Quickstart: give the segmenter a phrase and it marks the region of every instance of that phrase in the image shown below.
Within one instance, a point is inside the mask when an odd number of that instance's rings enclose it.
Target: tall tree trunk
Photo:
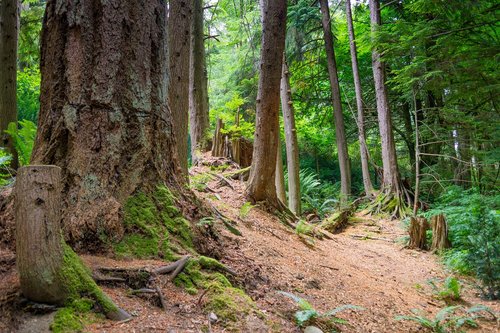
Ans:
[[[6,148],[12,155],[11,167],[16,170],[18,166],[18,159],[12,138],[4,132],[8,127],[9,123],[13,122],[17,124],[16,78],[17,64],[18,17],[18,5],[17,0],[1,0],[0,3],[0,147]]]
[[[169,3],[169,18],[168,23],[169,45],[170,82],[169,89],[169,104],[173,118],[173,127],[177,145],[179,162],[184,175],[188,176],[188,135],[189,113],[189,81],[191,30],[192,8],[192,0],[171,0]]]
[[[347,143],[342,108],[341,98],[333,40],[330,23],[330,15],[328,5],[328,0],[319,0],[322,16],[322,22],[328,67],[329,78],[330,82],[334,113],[335,124],[336,140],[341,179],[341,191],[343,199],[345,199],[351,194],[351,178],[349,157],[347,147]]]
[[[286,205],[287,203],[285,187],[284,180],[284,169],[282,153],[281,142],[279,138],[278,139],[277,153],[276,160],[276,171],[275,182],[278,199],[284,204]]]
[[[387,90],[385,83],[385,68],[384,64],[381,60],[381,56],[375,47],[372,48],[372,66],[375,85],[378,120],[382,147],[383,177],[383,186],[388,192],[400,193],[400,179],[397,162],[393,132],[391,114],[388,101]],[[379,1],[377,0],[369,0],[372,33],[375,33],[381,23]]]
[[[357,110],[357,117],[358,135],[360,146],[360,151],[361,165],[364,189],[367,196],[370,196],[373,191],[373,187],[370,176],[369,167],[369,156],[366,142],[364,122],[365,122],[362,95],[362,90],[358,64],[356,43],[352,17],[351,4],[350,0],[346,0],[346,14],[349,37],[350,45],[350,51],[353,75],[355,89]]]
[[[204,29],[203,0],[193,0],[193,13],[191,37],[190,74],[189,110],[190,124],[191,149],[191,153],[193,164],[196,163],[199,158],[200,153],[204,152],[209,148],[208,144],[209,134],[209,119],[208,96],[207,79],[206,64],[204,42]]]
[[[253,153],[251,171],[247,191],[247,195],[252,202],[265,201],[271,206],[282,208],[277,196],[275,182],[276,158],[278,141],[279,121],[280,82],[282,67],[282,59],[285,43],[286,19],[287,4],[286,0],[261,0],[262,24],[263,28],[258,93],[256,104],[256,124]]]
[[[283,59],[281,83],[281,89],[280,91],[285,133],[286,151],[288,178],[288,191],[289,207],[292,212],[298,216],[301,214],[301,199],[300,192],[299,169],[299,151],[295,121],[293,103],[292,105],[291,91],[289,79],[289,70],[284,55]]]
[[[182,187],[183,178],[177,161],[171,114],[167,107],[168,69],[165,3],[159,0],[141,2],[129,0],[117,2],[72,2],[49,0],[47,3],[42,32],[41,65],[41,105],[38,130],[31,163],[56,165],[62,168],[64,212],[62,222],[67,238],[77,247],[100,244],[103,236],[109,239],[119,238],[123,233],[122,206],[131,195],[138,191],[152,191],[159,183],[166,183],[173,189]]]
[[[410,162],[412,165],[413,174],[415,174],[416,166],[415,144],[412,138],[413,128],[411,118],[412,117],[410,109],[410,105],[408,102],[404,102],[401,108],[402,118],[403,118],[406,135],[404,139],[407,145]],[[417,122],[415,124],[417,127]],[[415,120],[417,119],[415,116]]]

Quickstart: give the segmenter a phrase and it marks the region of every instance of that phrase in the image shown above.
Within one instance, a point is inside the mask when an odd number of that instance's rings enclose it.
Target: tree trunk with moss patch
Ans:
[[[54,166],[30,166],[19,169],[15,190],[16,244],[16,258],[20,279],[21,289],[25,297],[36,302],[61,305],[65,305],[83,296],[93,298],[108,318],[115,320],[124,320],[131,316],[115,305],[94,282],[89,271],[74,252],[63,241],[60,227],[61,199],[62,186],[61,179],[61,168]]]
[[[151,191],[159,183],[166,183],[170,186],[180,188],[179,183],[184,180],[176,158],[177,154],[173,138],[172,115],[167,108],[168,74],[167,42],[165,4],[159,0],[140,2],[127,0],[119,2],[63,2],[48,0],[42,29],[41,68],[41,105],[38,131],[31,164],[53,164],[62,168],[63,194],[63,208],[62,223],[66,237],[74,246],[90,251],[110,239],[120,238],[123,234],[122,206],[130,196],[138,191]]]

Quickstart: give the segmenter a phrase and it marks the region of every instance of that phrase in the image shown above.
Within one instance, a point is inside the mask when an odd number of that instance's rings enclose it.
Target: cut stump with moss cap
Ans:
[[[119,308],[94,282],[88,269],[70,247],[66,245],[62,237],[60,222],[61,218],[61,170],[58,166],[46,165],[23,167],[19,169],[16,183],[15,194],[16,238],[17,266],[19,273],[22,293],[27,298],[35,302],[61,305],[65,305],[83,296],[92,298],[110,320],[125,320],[131,317],[127,312]]]

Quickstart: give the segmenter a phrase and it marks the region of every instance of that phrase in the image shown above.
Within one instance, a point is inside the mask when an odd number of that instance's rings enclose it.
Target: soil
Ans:
[[[298,305],[276,291],[286,291],[305,299],[321,313],[348,304],[359,306],[365,310],[349,310],[339,313],[338,317],[347,320],[348,324],[338,326],[342,332],[426,332],[414,322],[394,320],[397,315],[410,315],[412,309],[419,309],[433,316],[447,304],[436,297],[428,282],[432,279],[443,279],[450,275],[439,261],[439,257],[429,252],[406,249],[400,240],[407,235],[400,221],[392,221],[359,214],[341,233],[333,235],[332,239],[310,239],[306,241],[289,228],[280,223],[279,219],[255,207],[245,216],[240,216],[240,207],[245,203],[244,182],[228,179],[233,189],[214,177],[206,190],[196,192],[226,216],[236,222],[235,227],[243,234],[239,237],[220,225],[220,232],[226,255],[220,260],[238,274],[231,282],[244,288],[256,303],[260,314],[251,315],[237,323],[233,331],[242,332],[302,332],[292,320]],[[103,286],[104,290],[121,306],[133,315],[132,321],[118,323],[100,319],[86,327],[85,332],[228,332],[219,322],[209,324],[209,315],[203,311],[203,294],[190,295],[164,278],[159,285],[167,302],[167,312],[146,299],[130,295],[124,287]],[[18,281],[10,250],[2,250],[0,254],[0,304],[4,305],[0,317],[0,332],[34,332],[20,329],[41,321],[40,331],[45,331],[47,314],[41,318],[26,311],[20,301]],[[90,267],[157,267],[166,263],[156,260],[138,260],[120,261],[101,256],[81,256]],[[498,313],[500,303],[481,299],[471,277],[459,277],[462,287],[460,305],[467,307],[482,303]],[[481,320],[479,328],[469,330],[473,332],[499,332],[499,325],[493,321]],[[190,173],[194,175],[210,171],[208,165],[191,168]]]

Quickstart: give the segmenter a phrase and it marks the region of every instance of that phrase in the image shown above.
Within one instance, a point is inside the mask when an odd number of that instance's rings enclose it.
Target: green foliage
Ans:
[[[463,307],[458,305],[459,306],[448,306],[440,310],[433,318],[427,316],[421,311],[414,309],[412,311],[414,315],[408,316],[397,316],[395,320],[407,320],[417,322],[423,327],[429,329],[435,333],[440,333],[463,332],[460,328],[467,327],[478,327],[476,319],[484,317],[480,312],[485,311],[492,314],[492,311],[488,308],[484,306],[474,306],[468,309],[464,309]],[[461,310],[461,314],[455,315],[459,310]]]
[[[246,219],[248,216],[250,212],[255,206],[250,203],[252,202],[245,202],[241,207],[239,211],[239,217],[242,219]]]
[[[322,217],[334,211],[338,203],[338,197],[340,190],[338,184],[332,184],[327,181],[321,181],[316,173],[309,169],[301,169],[299,172],[299,180],[301,191],[301,197],[304,214],[311,213],[316,213]],[[285,181],[286,187],[288,190],[288,171],[285,174]]]
[[[0,187],[6,185],[10,183],[12,179],[12,176],[10,168],[10,162],[12,158],[11,155],[7,153],[4,149],[0,147]]]
[[[308,301],[291,293],[282,291],[278,291],[278,293],[293,300],[299,308],[299,310],[295,312],[294,317],[296,322],[299,327],[303,327],[309,325],[316,325],[324,327],[325,326],[330,329],[334,329],[336,324],[347,324],[347,321],[336,316],[339,313],[346,310],[365,310],[361,307],[353,305],[343,305],[324,313],[321,313],[314,308]]]
[[[19,121],[28,120],[35,123],[37,122],[38,114],[40,107],[40,79],[41,81],[40,72],[38,69],[28,69],[22,72],[18,70],[17,77],[17,95],[18,117]]]
[[[427,213],[426,217],[441,213],[445,214],[449,227],[449,234],[453,247],[443,255],[446,263],[461,273],[468,272],[473,272],[482,283],[482,289],[484,296],[493,299],[500,297],[500,223],[500,196],[485,196],[480,194],[474,189],[464,191],[459,187],[450,187]]]
[[[458,279],[452,276],[448,276],[443,282],[441,286],[436,285],[436,283],[432,280],[427,281],[432,287],[437,297],[446,301],[451,301],[449,300],[457,301],[461,299],[461,285]]]
[[[19,123],[19,127],[14,123],[10,123],[7,130],[5,132],[11,136],[16,150],[18,154],[19,162],[21,166],[28,165],[30,161],[31,155],[33,148],[36,135],[37,129],[36,125],[32,122],[28,120],[20,120]]]

